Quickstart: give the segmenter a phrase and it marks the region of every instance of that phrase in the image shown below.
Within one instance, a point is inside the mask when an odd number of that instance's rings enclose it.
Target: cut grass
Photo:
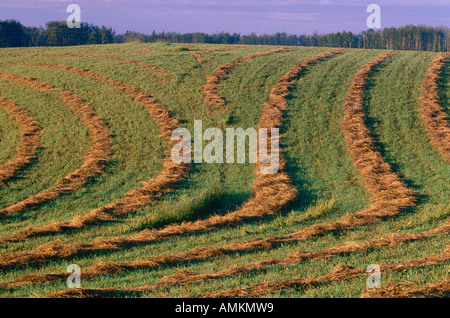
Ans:
[[[368,197],[346,151],[340,126],[343,100],[351,80],[361,65],[383,52],[377,51],[351,50],[337,57],[313,67],[292,92],[282,133],[283,153],[288,160],[288,171],[300,193],[299,199],[294,206],[279,216],[207,233],[175,238],[169,241],[117,252],[93,255],[66,261],[56,260],[41,266],[17,268],[3,272],[1,279],[7,281],[25,274],[61,272],[73,261],[83,267],[102,261],[130,261],[148,256],[182,252],[197,247],[260,237],[284,235],[314,224],[333,221],[368,206]],[[419,117],[418,97],[422,76],[436,54],[430,53],[402,52],[373,76],[367,113],[372,120],[370,126],[386,159],[400,176],[419,193],[419,203],[413,211],[382,223],[344,232],[329,234],[296,244],[288,244],[273,250],[224,256],[206,261],[162,267],[151,271],[137,270],[126,274],[100,277],[82,281],[82,287],[128,287],[151,283],[180,269],[204,273],[272,258],[279,259],[301,249],[313,251],[333,246],[346,241],[358,241],[400,231],[416,233],[439,226],[448,219],[449,170],[437,153],[432,150]],[[115,61],[63,58],[52,58],[51,62],[71,65],[92,70],[143,88],[147,93],[158,97],[186,127],[192,128],[193,119],[203,119],[206,127],[214,125],[214,119],[207,118],[201,92],[204,80],[217,66],[256,52],[268,51],[271,47],[248,47],[208,54],[209,61],[198,66],[190,51],[178,50],[182,45],[148,44],[133,44],[89,47],[89,55],[130,57],[127,51],[146,51],[150,54],[131,56],[171,71],[172,81],[161,84],[163,78],[135,65],[125,65]],[[151,205],[141,213],[112,224],[69,235],[59,235],[1,247],[2,251],[28,250],[55,239],[67,242],[88,241],[93,238],[133,234],[147,226],[156,228],[175,221],[201,218],[216,212],[222,214],[238,206],[252,195],[253,165],[199,165],[194,168],[178,190],[166,196],[162,202]],[[439,253],[448,242],[448,236],[444,235],[422,242],[407,243],[369,253],[335,257],[309,264],[280,267],[247,275],[163,290],[165,296],[177,296],[214,291],[266,281],[325,274],[338,263],[361,267],[380,262],[394,262]],[[229,73],[219,93],[227,100],[232,120],[228,124],[245,128],[254,126],[260,115],[270,87],[296,61],[319,52],[320,48],[300,48],[282,54],[282,59],[274,55],[251,61]],[[277,297],[359,297],[365,289],[365,278],[302,291],[292,290],[271,294]],[[443,279],[449,268],[443,265],[383,276],[383,284],[409,280],[422,284]],[[64,85],[86,95],[98,111],[116,108],[118,104],[104,101],[111,93],[102,86],[103,95],[94,103],[95,93],[87,80],[82,91],[72,78],[67,78]],[[2,295],[16,297],[59,292],[67,287],[62,282],[4,290]],[[115,151],[128,150],[122,160],[137,151],[121,136],[129,129],[152,128],[146,120],[122,129],[123,122],[116,122]],[[81,206],[80,212],[93,202],[110,201],[98,187],[98,196],[85,201],[81,200],[89,191],[77,193],[77,206],[67,201],[59,206],[61,213],[70,217],[71,207]],[[48,53],[76,52],[76,48],[47,48]],[[43,207],[35,212],[38,219],[45,218],[49,209]],[[108,118],[112,126],[123,111],[117,111]],[[217,46],[199,45],[194,50],[210,50]],[[32,48],[19,53],[37,53],[41,50]],[[326,208],[328,200],[335,200],[331,211]],[[22,68],[24,74],[31,76],[32,68]],[[61,74],[51,79],[52,71],[48,79],[56,84]],[[109,170],[108,181],[119,170]],[[316,207],[318,212],[316,217],[308,217]],[[50,61],[31,57],[26,61]],[[135,107],[128,112],[128,117],[139,110]],[[115,188],[122,192],[122,184],[118,181]],[[43,76],[42,71],[36,70],[35,76]]]
[[[32,74],[37,78],[41,77],[44,81],[59,82],[59,87],[66,87],[75,92],[81,92],[81,96],[85,96],[88,101],[93,100],[94,107],[100,104],[100,115],[111,129],[114,136],[113,143],[113,155],[111,164],[107,167],[107,175],[111,174],[115,178],[99,177],[100,182],[91,182],[86,189],[81,190],[82,195],[75,193],[66,198],[59,199],[39,209],[39,213],[33,213],[37,220],[22,219],[17,216],[13,225],[15,229],[19,229],[19,223],[24,228],[30,225],[46,224],[51,220],[58,220],[67,219],[77,214],[86,214],[90,207],[95,208],[98,204],[111,202],[114,198],[119,198],[122,191],[140,186],[140,181],[146,181],[146,171],[150,171],[149,177],[154,176],[161,167],[160,162],[165,143],[158,138],[157,126],[144,108],[133,102],[116,89],[105,86],[104,91],[110,93],[106,95],[106,101],[92,90],[92,81],[81,76],[58,70],[59,74],[48,72],[48,76],[38,68],[27,69],[22,66],[14,66],[15,72],[20,73]],[[100,188],[101,193],[93,191],[97,187],[101,187],[105,184],[106,188]],[[109,104],[118,105],[121,109],[112,108]],[[135,153],[135,147],[139,147],[140,153]],[[140,155],[144,155],[147,160],[142,161]],[[61,82],[65,76],[67,83]],[[133,130],[137,130],[141,133],[135,134]],[[59,213],[60,217],[55,217],[55,213]],[[78,201],[73,198],[78,198],[83,201]],[[72,79],[76,77],[79,81]],[[56,75],[59,81],[55,80]],[[49,146],[49,151],[53,150]],[[152,133],[154,138],[150,137]],[[134,158],[131,153],[135,154]]]
[[[19,123],[7,112],[0,108],[0,149],[3,149],[0,152],[0,165],[4,164],[12,158],[13,158],[16,153],[16,147],[19,145],[21,132],[19,128]]]

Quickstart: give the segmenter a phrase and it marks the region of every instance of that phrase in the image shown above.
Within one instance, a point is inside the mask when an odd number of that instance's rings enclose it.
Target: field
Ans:
[[[450,125],[449,121],[450,67],[449,56],[427,52],[290,47],[127,43],[121,44],[60,48],[0,49],[0,297],[263,297],[316,297],[449,296],[450,290]],[[280,127],[281,166],[275,175],[261,175],[258,164],[175,164],[170,158],[172,130],[181,126],[193,131],[194,120],[203,120],[203,128],[252,127]],[[367,290],[368,265],[380,265],[382,289]],[[81,289],[68,289],[66,281],[70,264],[81,266]]]

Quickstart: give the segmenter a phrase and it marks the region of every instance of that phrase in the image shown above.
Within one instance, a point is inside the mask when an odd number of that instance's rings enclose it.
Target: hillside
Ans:
[[[449,55],[431,52],[239,45],[178,44],[161,43],[135,43],[92,46],[0,49],[0,297],[80,296],[129,297],[237,296],[300,297],[361,297],[402,295],[415,296],[449,296],[450,235],[450,125],[449,120],[450,76]],[[270,175],[259,174],[260,163],[200,164],[174,163],[169,155],[176,142],[171,140],[172,130],[182,127],[194,131],[194,120],[203,120],[203,128],[280,128],[281,163],[278,173]],[[381,267],[382,290],[367,291],[367,267],[373,263]],[[67,289],[67,267],[74,263],[82,268],[81,289]]]

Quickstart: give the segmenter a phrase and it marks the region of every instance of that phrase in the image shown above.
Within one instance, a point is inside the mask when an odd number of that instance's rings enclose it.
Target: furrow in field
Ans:
[[[110,158],[111,138],[109,131],[103,124],[101,118],[96,114],[88,103],[73,93],[59,90],[49,83],[41,82],[35,79],[12,74],[0,73],[0,78],[34,88],[42,92],[55,92],[66,103],[79,114],[83,123],[88,129],[90,137],[90,144],[87,156],[84,158],[84,162],[80,168],[58,181],[57,185],[45,190],[22,201],[0,210],[0,217],[5,217],[20,213],[54,199],[68,192],[75,191],[83,187],[95,174],[102,174]]]
[[[78,230],[96,224],[109,221],[114,218],[139,209],[152,202],[173,189],[177,183],[181,181],[188,169],[187,164],[175,164],[169,157],[164,160],[164,170],[161,171],[156,178],[145,182],[142,188],[131,190],[125,197],[107,205],[93,210],[89,213],[83,216],[78,216],[68,221],[51,223],[38,228],[31,227],[22,231],[13,234],[7,237],[0,238],[0,243],[4,243],[25,240],[34,237],[60,233],[71,230]],[[148,96],[134,87],[119,81],[110,81],[109,85],[117,88],[126,94],[131,98],[146,108],[152,117],[156,119],[160,127],[160,136],[169,141],[171,147],[168,151],[169,156],[172,148],[178,142],[171,140],[172,131],[178,127],[178,120],[171,118],[169,113],[162,104],[158,103],[156,99]],[[7,64],[32,65],[34,66],[55,68],[73,72],[99,81],[108,80],[106,76],[97,74],[91,71],[68,66],[50,63],[19,63],[3,63]]]
[[[292,185],[289,177],[284,171],[284,160],[281,160],[279,170],[276,174],[261,174],[261,169],[264,165],[260,161],[257,165],[256,171],[257,177],[253,183],[254,197],[242,205],[237,211],[231,212],[223,216],[216,215],[203,220],[170,225],[159,231],[152,231],[147,229],[132,238],[118,238],[98,239],[88,243],[81,243],[72,245],[53,242],[44,245],[30,252],[18,252],[5,254],[0,256],[0,268],[43,262],[57,258],[67,258],[89,253],[111,250],[119,250],[130,247],[168,239],[179,235],[190,234],[212,230],[221,227],[234,224],[238,224],[244,221],[275,214],[296,198],[297,191]],[[306,60],[290,69],[274,87],[269,96],[269,102],[265,105],[260,124],[260,128],[270,128],[281,127],[283,111],[286,105],[286,98],[289,94],[289,88],[303,71],[314,62],[325,59],[343,51],[341,50],[334,50]],[[214,249],[204,248],[204,252],[207,256]],[[267,138],[270,145],[271,137]],[[248,241],[244,246],[249,245]],[[254,242],[249,243],[254,246]]]
[[[439,91],[439,81],[442,76],[442,71],[449,59],[450,54],[442,54],[433,61],[431,66],[427,71],[422,83],[420,100],[422,113],[421,117],[424,122],[427,131],[431,139],[432,144],[446,160],[450,160],[450,124],[449,119],[444,109],[440,104],[441,98]]]
[[[233,68],[238,66],[251,59],[258,57],[276,53],[285,51],[290,49],[286,47],[282,48],[274,49],[269,51],[257,53],[244,57],[238,59],[234,61],[221,66],[216,69],[212,74],[207,77],[206,82],[203,87],[204,100],[205,104],[209,107],[212,113],[219,111],[224,111],[225,101],[220,97],[218,93],[220,89],[220,80]]]
[[[399,283],[385,288],[369,290],[362,294],[360,298],[446,298],[450,297],[450,280],[446,279],[438,282],[421,287],[418,286],[413,283],[405,282]]]
[[[39,125],[35,118],[32,117],[27,110],[1,96],[0,101],[0,108],[4,111],[9,114],[17,121],[21,132],[20,137],[20,142],[16,149],[16,155],[6,163],[0,166],[0,186],[10,179],[14,177],[16,173],[31,163],[31,161],[34,157],[39,146],[40,134],[40,130]]]

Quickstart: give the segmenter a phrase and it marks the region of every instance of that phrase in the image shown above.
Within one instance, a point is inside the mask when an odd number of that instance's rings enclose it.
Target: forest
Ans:
[[[311,35],[301,34],[300,35],[281,33],[258,35],[254,33],[243,35],[236,33],[223,32],[214,34],[199,33],[153,32],[149,34],[127,31],[123,34],[117,34],[111,27],[101,26],[85,23],[81,23],[81,28],[68,28],[65,21],[52,21],[47,23],[45,27],[28,27],[15,20],[0,21],[0,47],[66,46],[117,43],[126,43],[138,41],[146,43],[164,42],[177,43],[233,44],[262,45],[337,47],[371,49],[406,50],[445,52],[450,52],[450,29],[446,27],[434,27],[422,25],[417,26],[409,25],[396,28],[392,27],[376,30],[370,29],[356,34],[351,32],[340,32],[324,34],[315,33]]]

